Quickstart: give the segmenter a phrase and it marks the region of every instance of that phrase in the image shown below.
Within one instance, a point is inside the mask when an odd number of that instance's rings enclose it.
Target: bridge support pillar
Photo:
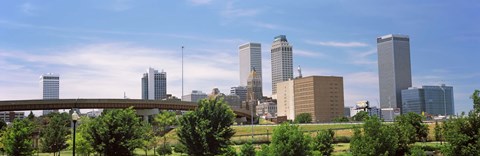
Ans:
[[[143,122],[144,121],[146,121],[150,122],[154,120],[155,115],[159,113],[160,112],[159,109],[136,109],[137,115],[138,116],[142,117]]]

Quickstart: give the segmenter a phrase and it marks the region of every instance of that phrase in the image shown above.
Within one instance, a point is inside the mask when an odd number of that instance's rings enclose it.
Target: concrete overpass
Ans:
[[[130,99],[54,99],[50,100],[18,100],[0,101],[0,111],[16,111],[39,110],[66,109],[78,108],[79,109],[116,109],[132,107],[135,109],[149,109],[172,110],[193,110],[197,107],[197,103],[191,102],[180,101],[170,100],[152,100]],[[250,110],[242,109],[232,109],[237,116],[239,118],[243,117],[250,118]]]

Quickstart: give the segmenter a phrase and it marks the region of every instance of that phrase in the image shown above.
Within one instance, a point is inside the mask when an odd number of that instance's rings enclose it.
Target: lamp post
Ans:
[[[75,139],[76,135],[76,123],[78,119],[79,121],[79,116],[74,109],[72,114],[73,128],[73,152],[72,150],[73,156],[75,156],[75,147],[76,149],[75,145],[76,137]]]

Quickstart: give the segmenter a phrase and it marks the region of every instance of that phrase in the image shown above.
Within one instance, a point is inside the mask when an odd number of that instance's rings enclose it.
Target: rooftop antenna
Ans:
[[[298,74],[299,74],[298,78],[302,78],[302,76],[301,69],[300,64],[297,69],[298,70]]]
[[[124,99],[127,99],[126,92],[124,90]]]

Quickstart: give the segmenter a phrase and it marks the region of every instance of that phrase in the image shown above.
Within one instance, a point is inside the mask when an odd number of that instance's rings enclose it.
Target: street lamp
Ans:
[[[74,109],[72,114],[73,128],[73,152],[72,150],[73,156],[75,156],[75,147],[76,149],[75,145],[76,129],[76,123],[79,119],[79,115],[77,114],[75,110]]]

